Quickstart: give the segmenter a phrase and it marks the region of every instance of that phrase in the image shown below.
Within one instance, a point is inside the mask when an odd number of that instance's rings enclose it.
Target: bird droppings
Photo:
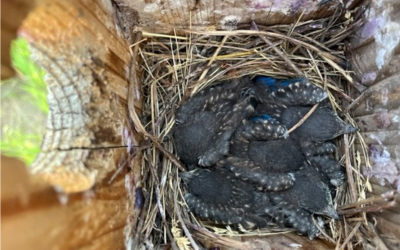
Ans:
[[[376,72],[370,72],[368,73],[364,73],[364,74],[362,78],[362,84],[366,84],[366,85],[370,84],[376,80],[377,76]]]
[[[377,178],[382,186],[384,186],[386,181],[395,186],[400,193],[400,164],[392,160],[390,153],[385,146],[381,145],[369,145],[369,153],[372,166],[371,168],[365,168],[363,172],[364,176],[373,177]]]
[[[379,112],[374,115],[374,120],[376,124],[377,128],[381,129],[385,129],[391,126],[392,124],[392,120],[389,113],[385,110],[380,112]]]
[[[376,46],[375,47],[375,52],[376,56],[375,59],[375,63],[376,67],[380,70],[385,66],[385,62],[389,61],[393,54],[400,41],[400,38],[397,34],[398,29],[399,31],[400,26],[398,22],[393,20],[391,12],[394,10],[391,1],[383,0],[374,2],[376,1],[371,2],[372,8],[369,9],[366,15],[366,23],[360,32],[361,37],[362,37],[361,41],[365,40],[372,37],[374,38]]]

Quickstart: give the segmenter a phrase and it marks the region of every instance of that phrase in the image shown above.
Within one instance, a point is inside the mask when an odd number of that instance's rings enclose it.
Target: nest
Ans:
[[[239,25],[235,31],[220,31],[216,30],[201,32],[186,30],[176,30],[175,34],[157,34],[141,31],[142,37],[132,47],[142,62],[137,70],[141,71],[144,99],[143,113],[141,119],[134,119],[134,124],[148,140],[143,150],[142,175],[142,186],[146,200],[137,222],[135,242],[143,242],[150,248],[163,245],[170,246],[174,249],[201,249],[200,244],[212,246],[216,245],[229,248],[252,249],[252,244],[236,240],[237,235],[244,239],[248,236],[266,237],[271,234],[287,233],[294,230],[281,228],[247,231],[242,228],[236,229],[221,225],[214,225],[198,220],[188,210],[183,197],[184,189],[178,174],[186,169],[176,156],[171,133],[174,123],[175,111],[181,101],[219,81],[246,76],[264,75],[281,79],[305,77],[312,83],[324,88],[328,94],[331,105],[349,123],[356,125],[349,112],[359,94],[348,67],[346,55],[346,40],[361,25],[360,12],[356,10],[351,12],[337,13],[328,18],[310,21],[298,21],[290,25],[260,26],[253,23]],[[379,210],[388,201],[387,197],[376,197],[365,199],[371,185],[360,173],[361,164],[369,164],[367,149],[361,134],[344,135],[335,141],[337,148],[336,157],[346,169],[347,174],[346,183],[339,188],[334,202],[338,212],[343,215],[340,221],[329,220],[322,232],[321,238],[338,249],[355,246],[366,246],[375,235],[374,231],[366,216],[366,212]],[[354,147],[357,139],[362,149]]]

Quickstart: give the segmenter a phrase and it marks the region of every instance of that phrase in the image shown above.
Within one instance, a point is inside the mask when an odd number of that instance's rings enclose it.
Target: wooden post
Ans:
[[[45,79],[48,85],[48,99],[50,110],[41,152],[33,164],[29,173],[22,167],[17,168],[13,166],[2,167],[2,178],[14,178],[15,182],[6,186],[2,186],[2,190],[12,191],[16,186],[21,187],[19,192],[2,195],[2,232],[4,237],[2,243],[5,249],[124,249],[124,232],[127,220],[131,220],[135,196],[135,188],[139,185],[141,157],[140,153],[128,155],[127,144],[136,145],[140,144],[140,137],[129,133],[127,98],[131,60],[129,45],[123,34],[116,25],[114,9],[110,1],[79,0],[41,0],[27,18],[19,30],[19,35],[27,40],[35,60],[47,73]],[[140,87],[136,81],[135,111],[141,112],[141,102]],[[113,181],[112,177],[118,169],[130,165],[131,172],[122,171]]]
[[[116,31],[112,6],[103,4],[96,1],[49,1],[43,0],[28,17],[18,33],[27,39],[32,51],[34,58],[47,72],[45,80],[48,85],[48,99],[50,112],[46,126],[47,130],[41,147],[42,151],[33,164],[32,169],[33,173],[41,176],[51,184],[59,187],[66,192],[77,192],[89,189],[112,171],[116,170],[121,159],[126,153],[126,138],[122,134],[127,125],[127,105],[126,105],[130,57],[128,45],[122,35]]]

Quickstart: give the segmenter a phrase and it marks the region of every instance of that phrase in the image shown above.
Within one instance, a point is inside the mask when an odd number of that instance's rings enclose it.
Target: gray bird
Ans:
[[[293,134],[304,140],[314,141],[318,142],[322,142],[333,139],[340,135],[344,134],[351,133],[358,131],[358,129],[347,123],[342,120],[339,116],[334,113],[330,107],[324,106],[318,106],[316,110],[304,121],[304,123],[293,131]],[[291,106],[282,110],[281,116],[278,120],[289,129],[299,122],[308,112],[312,108],[308,106]]]
[[[275,119],[267,115],[262,115],[260,116],[254,116],[248,120],[243,120],[241,124],[239,124],[235,132],[235,136],[241,140],[247,141],[262,140],[272,140],[283,138],[287,138],[288,136],[287,130],[285,126],[284,126],[279,122]]]
[[[241,78],[224,82],[219,85],[204,90],[183,102],[176,112],[176,123],[173,131],[173,135],[177,151],[182,161],[189,165],[193,165],[210,166],[227,154],[229,150],[229,140],[239,123],[250,116],[255,111],[248,98],[242,98],[239,85],[247,84],[248,78]]]
[[[271,225],[270,218],[265,214],[265,210],[268,210],[271,205],[269,198],[266,194],[253,189],[251,185],[238,179],[228,170],[221,168],[206,169],[202,168],[198,168],[189,172],[184,172],[180,174],[186,187],[185,200],[189,208],[195,215],[212,221],[218,224],[235,225],[239,224],[248,229],[255,228],[267,227]]]
[[[286,189],[292,186],[294,182],[294,177],[291,172],[298,170],[302,165],[305,158],[301,151],[300,144],[294,143],[291,138],[287,139],[262,141],[247,141],[237,135],[231,139],[231,148],[229,156],[217,163],[235,173],[236,177],[244,179],[248,182],[252,183],[260,189],[277,191]]]
[[[212,221],[217,224],[232,225],[242,225],[245,229],[256,228],[270,228],[278,225],[286,227],[292,227],[302,234],[307,234],[311,240],[320,232],[312,220],[312,215],[327,216],[336,219],[340,219],[333,206],[331,195],[328,188],[322,180],[318,172],[310,166],[306,166],[295,173],[296,180],[293,186],[286,190],[278,192],[274,191],[264,192],[255,190],[252,185],[235,177],[233,173],[223,168],[203,169],[198,168],[194,170],[180,174],[185,184],[186,188],[185,200],[190,210],[197,216]]]
[[[329,155],[335,152],[336,148],[331,142],[324,142],[322,143],[302,140],[301,143],[303,152],[309,163],[317,169],[321,174],[325,182],[335,187],[339,186],[344,183],[345,175],[344,169],[341,166],[338,161],[330,156]]]
[[[279,223],[286,223],[296,228],[301,233],[308,234],[311,239],[316,235],[318,231],[311,218],[312,214],[325,216],[336,219],[340,218],[333,205],[331,194],[329,189],[323,179],[323,176],[312,166],[305,164],[303,168],[294,174],[295,180],[294,184],[291,188],[278,192],[268,192],[269,195],[273,204],[273,209],[270,214],[274,215],[274,219]]]
[[[255,106],[256,114],[266,115],[267,114],[276,119],[289,130],[292,127],[305,116],[310,109],[312,104],[321,103],[317,109],[304,123],[304,124],[295,130],[294,134],[299,136],[303,139],[317,141],[321,142],[330,140],[342,134],[356,132],[358,129],[345,122],[333,112],[332,108],[328,106],[325,101],[327,94],[322,88],[312,84],[305,78],[280,80],[271,77],[259,76],[253,79],[253,91],[257,101]]]
[[[335,145],[331,142],[316,142],[305,140],[296,140],[300,142],[302,150],[306,157],[318,156],[323,155],[328,155],[333,153],[337,150],[336,149]]]
[[[324,178],[325,182],[329,183],[334,186],[339,186],[344,183],[345,178],[345,174],[344,170],[336,159],[333,158],[326,155],[317,155],[319,156],[314,156],[309,158],[309,160],[313,166],[319,170],[320,170],[321,174]]]
[[[294,175],[289,172],[275,172],[264,169],[262,165],[256,164],[251,160],[239,157],[229,156],[222,160],[217,163],[220,167],[230,170],[234,173],[236,177],[246,181],[246,182],[250,183],[256,188],[260,190],[273,191],[277,191],[284,190],[293,186],[295,179]]]
[[[254,90],[253,91],[256,98],[260,103],[273,104],[292,106],[297,105],[312,105],[320,102],[328,96],[326,92],[321,88],[311,83],[305,78],[292,79],[280,80],[270,77],[264,76],[258,76],[253,79]]]
[[[276,140],[287,137],[287,132],[284,126],[280,125],[277,121],[268,117],[257,117],[256,119],[246,120],[242,125],[237,128],[233,137],[231,138],[229,155],[217,163],[218,166],[223,167],[235,173],[235,176],[252,183],[261,189],[268,190],[281,190],[289,187],[294,183],[293,175],[288,172],[292,170],[297,170],[296,166],[292,166],[292,164],[297,164],[296,156],[301,155],[300,149],[294,149],[295,145],[289,145],[286,140]],[[268,148],[270,142],[273,143],[280,142],[284,145],[283,152],[278,156],[273,158],[278,160],[272,163],[268,158],[269,155]],[[286,153],[293,154],[293,157],[282,156]],[[280,163],[281,160],[286,162]],[[267,139],[274,139],[270,141]],[[288,146],[286,149],[286,143]]]
[[[322,143],[300,140],[294,137],[283,139],[286,134],[281,131],[286,131],[282,125],[271,123],[275,120],[270,118],[267,127],[268,133],[264,132],[263,127],[255,126],[259,121],[247,121],[244,125],[245,129],[238,128],[231,140],[229,155],[216,164],[226,168],[235,173],[236,177],[239,177],[260,187],[260,189],[277,191],[286,189],[293,185],[294,179],[293,172],[297,171],[303,166],[304,162],[309,161],[313,162],[313,166],[321,170],[321,174],[325,176],[326,181],[336,186],[340,185],[344,179],[344,173],[338,162],[334,159],[326,156],[334,152],[335,148],[333,144],[329,142]],[[274,140],[268,140],[272,134],[281,134],[281,139],[273,136]],[[280,130],[280,133],[272,132]]]

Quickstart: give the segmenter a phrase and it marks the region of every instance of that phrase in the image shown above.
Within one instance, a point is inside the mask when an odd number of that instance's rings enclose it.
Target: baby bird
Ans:
[[[318,231],[311,218],[312,214],[321,215],[336,219],[340,218],[333,205],[331,194],[327,185],[324,181],[320,173],[314,168],[306,164],[305,164],[303,168],[294,174],[295,182],[291,188],[278,192],[268,192],[269,195],[273,204],[273,211],[270,212],[278,223],[291,225],[303,234],[308,234],[311,240],[316,235]]]
[[[289,173],[292,170],[297,170],[297,162],[300,157],[300,165],[303,159],[300,149],[295,149],[296,145],[289,142],[292,139],[283,140],[276,140],[287,137],[287,130],[275,120],[265,116],[247,120],[240,126],[238,127],[230,141],[230,148],[229,155],[217,163],[218,166],[223,167],[235,173],[235,176],[252,183],[260,189],[277,191],[285,189],[291,186],[294,180],[293,175]],[[278,161],[272,162],[268,159],[269,155],[268,148],[271,143],[281,142],[282,146],[280,153],[278,148],[273,148],[272,157]],[[293,157],[287,157],[286,153],[293,154]],[[276,151],[279,155],[275,156]]]
[[[344,181],[345,177],[345,173],[343,169],[337,160],[329,156],[331,154],[335,152],[336,148],[331,142],[315,142],[303,140],[300,139],[301,143],[302,150],[306,158],[309,163],[320,171],[321,176],[325,182],[330,184],[336,187],[341,185]]]
[[[280,80],[270,77],[264,76],[258,76],[253,79],[253,82],[255,87],[254,93],[257,100],[261,103],[267,104],[294,105],[312,105],[318,103],[327,98],[327,93],[321,88],[311,83],[305,78],[292,79]]]
[[[284,140],[284,127],[271,118],[266,118],[264,115],[263,119],[267,119],[270,123],[266,123],[269,131],[281,131],[281,137],[271,137],[265,136],[262,127],[255,126],[260,120],[253,120],[247,121],[242,126],[243,128],[238,128],[231,140],[229,155],[224,159],[216,164],[222,166],[235,173],[236,176],[254,184],[259,186],[260,189],[277,191],[286,189],[292,186],[295,178],[292,173],[299,170],[306,161],[311,161],[314,167],[321,169],[321,174],[326,176],[326,180],[336,186],[340,185],[344,179],[344,173],[338,162],[334,159],[327,156],[334,152],[335,148],[333,144],[328,142],[320,143],[301,140],[292,136]],[[267,140],[272,138],[275,140]]]
[[[333,139],[340,135],[344,134],[351,133],[358,131],[358,129],[349,124],[345,122],[338,116],[334,113],[330,107],[324,106],[318,106],[314,112],[306,119],[302,125],[297,128],[293,132],[294,135],[304,140],[306,140],[318,142],[322,142]],[[283,109],[280,117],[278,120],[289,129],[299,122],[308,112],[312,108],[309,106],[291,106]]]
[[[187,189],[185,196],[186,203],[191,211],[198,216],[212,221],[218,224],[235,225],[239,224],[248,229],[266,227],[270,226],[270,218],[265,214],[265,210],[271,206],[270,200],[266,194],[255,190],[249,184],[237,179],[230,171],[222,168],[216,168],[210,169],[198,168],[189,172],[183,172],[180,175],[184,182]]]
[[[296,79],[278,80],[271,77],[259,76],[252,80],[257,89],[255,95],[258,102],[255,107],[257,114],[268,114],[275,118],[289,129],[295,125],[302,118],[307,114],[313,104],[319,103],[326,99],[327,93],[321,88],[310,83],[307,79],[302,78]],[[340,135],[348,133],[356,132],[358,129],[347,123],[337,116],[327,104],[321,104],[309,118],[300,127],[296,129],[294,133],[304,139],[320,142],[330,140]]]
[[[303,168],[295,173],[295,182],[293,186],[286,190],[278,192],[274,191],[266,192],[258,191],[252,187],[249,183],[236,178],[233,173],[223,168],[216,168],[210,169],[198,168],[189,172],[185,172],[180,174],[185,184],[187,191],[185,198],[187,204],[190,210],[197,216],[213,221],[214,223],[228,225],[242,225],[245,229],[258,228],[267,228],[277,225],[294,227],[300,234],[307,234],[311,240],[320,232],[312,220],[313,214],[327,216],[336,219],[340,219],[333,206],[331,195],[328,188],[321,178],[318,171],[306,164]]]
[[[309,160],[313,166],[317,168],[321,172],[321,176],[324,178],[325,182],[329,183],[334,186],[340,186],[344,181],[345,177],[345,173],[343,169],[340,165],[338,161],[335,159],[326,155],[320,155],[318,156],[314,156],[309,158]]]
[[[178,109],[176,113],[176,123],[174,128],[173,135],[177,151],[182,161],[189,165],[211,166],[229,152],[229,140],[239,123],[251,115],[255,111],[248,98],[242,98],[239,86],[246,83],[250,79],[246,78],[241,78],[225,82],[217,86],[206,89],[185,101]]]
[[[236,176],[251,182],[255,185],[260,187],[260,189],[278,191],[287,189],[293,185],[295,178],[293,173],[303,167],[304,162],[310,162],[320,173],[325,182],[337,187],[343,183],[345,176],[344,171],[337,160],[329,156],[335,149],[333,143],[318,143],[319,147],[314,142],[312,148],[307,141],[307,144],[291,137],[287,139],[260,141],[239,141],[236,136],[231,139],[231,145],[230,154],[223,160],[217,163],[217,164],[226,168],[235,173]]]

